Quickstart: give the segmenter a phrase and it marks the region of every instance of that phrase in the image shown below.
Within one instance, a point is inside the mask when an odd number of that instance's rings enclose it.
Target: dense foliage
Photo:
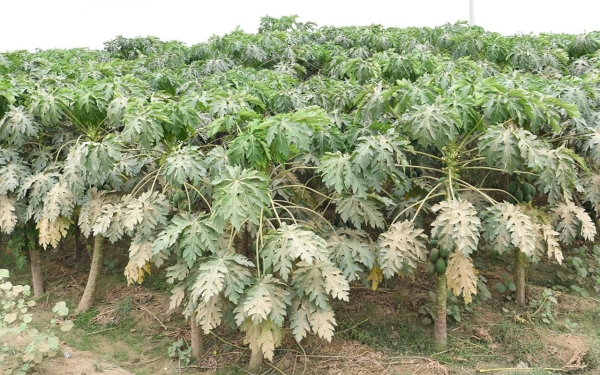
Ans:
[[[437,269],[442,284],[468,303],[477,292],[478,275],[471,258],[476,251],[512,252],[516,263],[538,262],[544,256],[563,261],[562,245],[595,238],[595,216],[600,210],[600,33],[572,36],[563,34],[504,36],[460,23],[433,28],[321,27],[289,17],[265,18],[257,35],[236,31],[190,47],[153,38],[115,38],[102,51],[78,50],[18,51],[0,55],[0,229],[9,234],[19,227],[36,226],[41,246],[56,246],[75,226],[101,246],[102,240],[130,242],[127,280],[140,283],[152,269],[160,269],[173,285],[171,308],[180,307],[207,332],[227,321],[243,331],[252,350],[270,359],[287,323],[298,342],[311,333],[331,341],[336,325],[332,299],[348,301],[351,284],[362,280],[376,286],[385,277],[410,274],[429,257],[432,245],[448,253]]]

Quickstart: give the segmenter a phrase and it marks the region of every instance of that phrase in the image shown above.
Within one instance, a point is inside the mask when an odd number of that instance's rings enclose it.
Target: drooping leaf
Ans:
[[[14,229],[17,223],[17,216],[15,212],[16,211],[15,207],[16,199],[4,196],[0,196],[0,229],[5,233],[10,234]]]
[[[63,217],[58,217],[54,222],[44,217],[37,223],[36,227],[39,231],[39,243],[45,248],[49,245],[55,248],[62,237],[64,237],[67,235],[67,231],[71,223],[67,218]]]
[[[472,302],[472,296],[477,294],[477,280],[478,282],[477,272],[474,267],[471,258],[464,255],[464,253],[460,251],[456,251],[451,253],[446,271],[448,289],[449,288],[456,297],[462,294],[466,305]]]
[[[202,328],[205,334],[207,334],[213,329],[217,327],[221,324],[223,317],[223,303],[221,295],[214,295],[207,301],[201,300],[198,302],[198,306],[196,310],[196,321],[198,325]]]
[[[330,308],[321,309],[317,308],[317,309],[309,314],[308,319],[310,323],[312,330],[318,335],[329,342],[331,342],[335,328],[333,327],[337,326],[334,313]]]
[[[69,189],[64,181],[60,181],[59,183],[55,184],[45,196],[43,201],[44,209],[44,217],[51,221],[55,221],[59,216],[70,217],[75,205],[75,196],[71,190]]]
[[[272,361],[273,359],[275,347],[280,344],[283,335],[282,328],[270,320],[265,320],[255,324],[251,319],[248,319],[239,326],[240,331],[247,333],[244,339],[244,343],[249,345],[250,348],[254,351],[261,351],[266,359]]]
[[[134,283],[141,284],[144,278],[153,254],[153,242],[141,236],[136,236],[131,242],[129,250],[129,261],[125,268],[125,275],[129,284]]]
[[[0,180],[0,195],[6,195],[10,192],[14,192],[20,187],[30,178],[30,172],[28,167],[24,163],[15,161],[4,164],[0,163],[0,176],[3,176]]]
[[[158,103],[147,104],[140,100],[136,101],[130,101],[127,105],[123,120],[124,126],[122,134],[125,141],[130,142],[139,142],[144,148],[148,149],[157,143],[161,141],[164,135],[162,124],[170,122],[163,105]]]
[[[569,196],[574,189],[581,191],[582,188],[579,182],[577,170],[574,159],[569,154],[571,153],[561,145],[558,149],[549,150],[546,154],[546,165],[539,173],[539,183],[541,188],[541,192],[548,195],[548,202],[552,204],[564,199],[565,196]]]
[[[504,169],[507,173],[511,173],[522,168],[522,163],[521,152],[519,148],[519,143],[510,128],[506,128],[500,125],[488,127],[480,138],[478,147],[481,155],[485,157],[485,160],[488,166]]]
[[[121,201],[121,208],[123,212],[122,220],[122,224],[126,231],[132,234],[134,230],[145,236],[151,236],[154,230],[158,227],[166,223],[170,205],[165,196],[156,192],[147,191],[143,193],[137,198],[130,195],[124,196]]]
[[[353,161],[359,166],[366,181],[368,186],[379,192],[385,182],[401,173],[397,165],[404,166],[408,165],[406,153],[412,151],[408,141],[404,139],[398,138],[394,131],[390,129],[385,135],[380,134],[376,136],[364,137],[359,138],[360,143],[357,146],[352,156]]]
[[[571,201],[565,202],[557,202],[554,207],[554,226],[559,235],[561,241],[567,244],[571,244],[579,236],[588,241],[592,241],[596,233],[596,227],[587,213],[582,207],[577,206]]]
[[[300,297],[305,297],[319,308],[325,308],[328,304],[328,293],[335,297],[344,300],[348,299],[349,286],[347,280],[343,278],[341,272],[329,260],[321,260],[311,264],[304,262],[299,262],[292,278],[292,285]]]
[[[15,107],[10,104],[9,110],[0,121],[0,140],[6,140],[13,145],[18,147],[24,144],[28,137],[35,137],[38,133],[40,127],[29,111],[26,110],[24,106]]]

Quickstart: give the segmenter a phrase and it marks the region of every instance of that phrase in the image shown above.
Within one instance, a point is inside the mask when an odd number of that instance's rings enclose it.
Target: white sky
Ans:
[[[0,0],[2,15],[0,19],[0,51],[27,49],[71,48],[76,47],[103,48],[103,43],[119,35],[130,37],[153,35],[163,40],[179,40],[190,45],[205,41],[213,34],[221,35],[230,32],[238,25],[247,32],[256,32],[261,17],[267,15],[274,17],[297,14],[301,22],[312,21],[321,26],[329,25],[336,26],[381,24],[385,26],[405,27],[410,26],[433,26],[469,19],[469,0],[244,0],[10,0]],[[600,30],[600,0],[475,0],[475,23],[489,30],[509,35],[517,33],[562,32],[577,34],[586,31]]]

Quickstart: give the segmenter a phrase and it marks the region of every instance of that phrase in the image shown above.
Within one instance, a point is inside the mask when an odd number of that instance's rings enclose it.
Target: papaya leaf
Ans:
[[[472,295],[477,295],[477,280],[478,282],[477,272],[474,267],[471,258],[464,255],[464,253],[460,251],[456,251],[451,253],[446,271],[447,281],[448,287],[456,297],[462,294],[466,305],[472,302]]]
[[[213,199],[213,210],[215,213],[215,223],[220,223],[221,228],[228,219],[239,232],[243,223],[247,220],[256,225],[259,225],[260,218],[263,210],[267,208],[270,202],[270,198],[269,191],[267,187],[269,180],[265,175],[259,172],[240,168],[227,166],[222,172],[220,176],[211,182],[214,188]]]
[[[378,262],[385,277],[389,278],[395,275],[406,271],[411,273],[417,266],[417,262],[426,260],[427,254],[426,242],[427,238],[422,229],[415,228],[412,223],[408,221],[394,223],[387,231],[381,234],[378,243]]]
[[[439,240],[439,246],[443,247],[450,250],[462,251],[466,258],[473,252],[477,250],[479,239],[479,233],[481,222],[478,216],[475,208],[470,202],[460,199],[452,199],[452,200],[440,202],[432,207],[433,212],[439,212],[436,218],[432,224],[432,232],[436,235]]]

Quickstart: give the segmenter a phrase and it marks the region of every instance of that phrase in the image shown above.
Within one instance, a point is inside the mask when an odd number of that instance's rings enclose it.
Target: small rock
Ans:
[[[68,352],[64,352],[63,354],[66,359],[72,358],[71,357],[71,356]]]

